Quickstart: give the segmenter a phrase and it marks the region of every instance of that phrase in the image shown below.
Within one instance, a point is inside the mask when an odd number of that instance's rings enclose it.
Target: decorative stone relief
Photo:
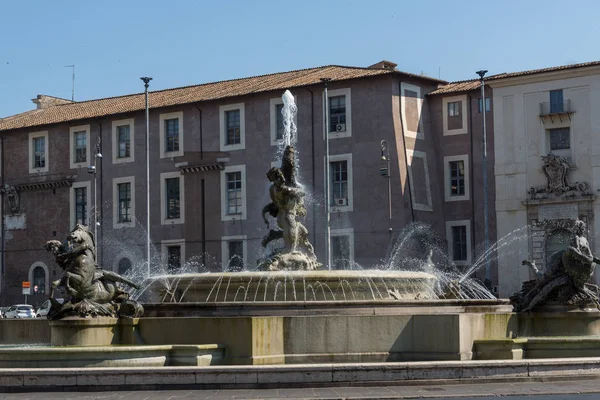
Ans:
[[[558,195],[571,191],[578,191],[585,195],[588,189],[588,184],[585,182],[576,182],[573,184],[568,183],[568,174],[572,168],[569,165],[567,161],[564,157],[550,153],[546,156],[542,156],[542,169],[547,179],[547,185],[544,186],[532,187],[529,192],[531,196],[531,199],[536,199],[536,194],[544,193]]]
[[[14,186],[6,185],[3,191],[6,197],[11,214],[20,214],[20,198],[16,189]]]

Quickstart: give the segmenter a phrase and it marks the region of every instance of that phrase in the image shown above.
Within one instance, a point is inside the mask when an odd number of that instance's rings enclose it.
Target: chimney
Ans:
[[[36,99],[32,99],[32,102],[36,104],[37,109],[46,109],[54,106],[73,103],[73,101],[56,97],[45,95],[37,95]]]
[[[395,70],[397,64],[390,61],[384,60],[381,61],[368,67],[369,68],[380,69],[384,69]]]

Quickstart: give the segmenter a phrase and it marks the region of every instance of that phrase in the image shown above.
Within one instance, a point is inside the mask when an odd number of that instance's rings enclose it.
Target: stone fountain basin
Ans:
[[[317,271],[284,271],[266,272],[260,271],[203,273],[157,276],[146,282],[148,286],[142,296],[142,301],[149,303],[180,302],[253,302],[336,301],[377,300],[397,299],[402,300],[427,299],[432,298],[437,279],[434,275],[423,272],[410,271],[348,270],[321,270]]]
[[[90,367],[152,367],[175,366],[198,366],[219,365],[224,357],[224,347],[215,344],[207,345],[145,345],[89,346],[40,346],[5,348],[0,348],[0,368],[67,368]]]

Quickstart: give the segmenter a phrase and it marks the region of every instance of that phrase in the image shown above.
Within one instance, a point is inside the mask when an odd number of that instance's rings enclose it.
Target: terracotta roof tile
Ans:
[[[600,61],[590,61],[592,62],[587,62],[567,65],[551,67],[546,68],[529,70],[509,73],[504,73],[491,76],[486,79],[500,79],[526,75],[550,72],[587,67],[600,65]]]
[[[489,76],[485,78],[486,81],[490,81],[514,77],[550,72],[594,66],[600,65],[600,61],[593,61],[582,63],[574,64],[537,69],[516,72],[508,73],[501,73]],[[429,93],[429,95],[447,94],[465,92],[480,88],[479,79],[471,79],[473,80],[468,80],[452,82]]]
[[[327,66],[230,80],[150,92],[149,97],[149,102],[151,109],[189,103],[233,97],[276,90],[282,90],[311,85],[320,83],[320,78],[330,78],[334,81],[339,81],[395,73],[429,80],[439,83],[445,83],[445,81],[390,69],[349,67],[332,65]],[[144,93],[128,95],[73,103],[55,106],[44,109],[35,110],[0,119],[0,131],[39,126],[69,121],[86,119],[143,110],[145,106]]]
[[[441,87],[436,90],[429,93],[429,95],[448,94],[454,93],[465,92],[477,89],[480,87],[480,82],[478,78],[473,80],[452,82],[446,85]]]

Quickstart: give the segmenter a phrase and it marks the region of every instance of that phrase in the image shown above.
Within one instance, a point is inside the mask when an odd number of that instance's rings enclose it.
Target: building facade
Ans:
[[[493,293],[497,293],[497,279],[496,256],[493,246],[496,241],[494,154],[493,148],[494,136],[494,117],[492,105],[492,91],[490,87],[485,87],[485,100],[482,104],[480,81],[476,80],[449,83],[428,95],[432,110],[435,148],[437,169],[435,173],[443,179],[442,193],[438,192],[439,206],[442,210],[444,226],[439,228],[445,233],[449,259],[463,270],[482,281],[490,280],[488,284]],[[486,160],[488,215],[487,224],[489,250],[486,257],[484,205],[483,128],[483,111],[486,117]]]
[[[326,237],[324,190],[327,178],[330,182],[332,268],[370,268],[384,263],[396,233],[413,221],[427,222],[448,242],[453,260],[466,268],[475,258],[481,240],[480,175],[477,125],[475,91],[434,94],[446,82],[398,71],[393,63],[384,61],[368,68],[329,66],[153,92],[149,93],[150,140],[147,144],[143,94],[72,103],[44,95],[34,100],[38,109],[0,120],[2,197],[2,245],[0,299],[5,304],[22,301],[21,282],[30,280],[37,290],[33,303],[41,303],[50,290],[50,283],[62,274],[43,245],[49,238],[62,240],[77,222],[91,226],[97,233],[99,266],[119,273],[146,272],[147,202],[149,198],[153,265],[165,266],[166,272],[235,270],[245,266],[251,269],[262,252],[261,240],[268,231],[260,211],[269,201],[266,171],[278,162],[281,131],[281,94],[289,88],[297,102],[297,148],[301,179],[310,199],[306,224],[319,259],[324,261]],[[324,124],[324,78],[328,78],[329,120]],[[330,138],[330,176],[325,176],[325,137]],[[387,146],[389,164],[381,160],[383,140]],[[448,115],[458,101],[457,114]],[[150,186],[145,183],[149,164]],[[150,162],[145,159],[148,143]]]
[[[495,143],[496,207],[498,226],[497,235],[506,244],[498,253],[498,266],[500,295],[506,297],[518,290],[522,282],[533,277],[533,273],[520,263],[526,259],[534,260],[543,270],[551,254],[567,246],[572,235],[573,221],[578,218],[586,222],[588,239],[593,252],[600,249],[598,241],[599,222],[595,215],[599,212],[597,194],[600,187],[600,116],[597,111],[600,107],[600,61],[581,64],[506,74],[491,77],[487,84],[493,87],[493,96]]]

